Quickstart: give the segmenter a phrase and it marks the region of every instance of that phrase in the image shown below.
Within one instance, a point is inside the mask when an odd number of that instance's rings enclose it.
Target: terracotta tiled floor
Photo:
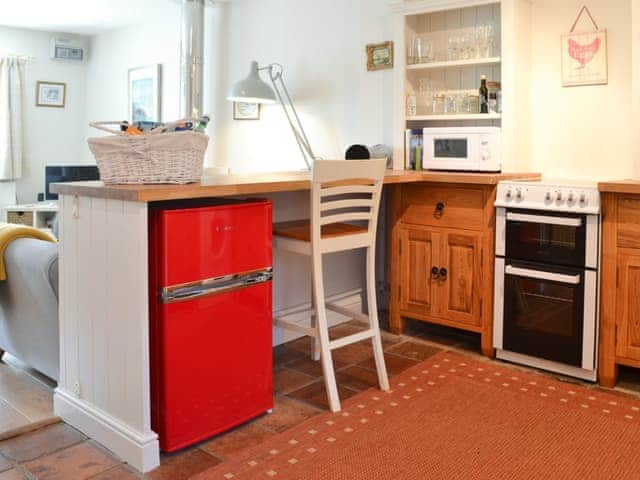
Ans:
[[[161,467],[143,477],[134,472],[108,452],[69,426],[62,423],[4,441],[0,443],[0,480],[28,479],[47,480],[59,479],[68,480],[127,480],[140,478],[182,480],[216,465],[240,450],[263,442],[321,412],[328,407],[320,364],[309,360],[310,344],[309,339],[300,339],[274,349],[274,373],[275,401],[273,413],[262,416],[229,432],[175,454],[162,456]],[[394,376],[421,361],[443,350],[460,350],[473,355],[480,355],[479,336],[409,321],[406,335],[401,337],[384,332],[385,357],[390,376]],[[346,398],[377,384],[377,377],[369,341],[364,342],[336,351],[335,366],[341,398]],[[351,334],[362,328],[353,321],[331,329],[332,338]],[[640,390],[640,376],[629,374],[623,377],[624,390]]]

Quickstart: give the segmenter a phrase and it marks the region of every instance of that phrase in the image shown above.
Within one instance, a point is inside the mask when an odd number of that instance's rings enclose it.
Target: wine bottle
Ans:
[[[481,75],[481,85],[479,91],[480,113],[489,113],[488,102],[488,95],[487,80],[485,75]]]

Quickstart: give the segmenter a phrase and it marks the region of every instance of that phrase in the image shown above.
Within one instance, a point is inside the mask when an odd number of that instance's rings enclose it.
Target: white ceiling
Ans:
[[[167,15],[175,15],[179,10],[179,0],[0,0],[0,25],[41,30],[92,35],[145,22],[152,22],[157,18]]]

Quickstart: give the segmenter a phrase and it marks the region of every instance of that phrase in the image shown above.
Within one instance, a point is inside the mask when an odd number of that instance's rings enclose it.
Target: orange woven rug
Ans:
[[[611,394],[553,380],[541,375],[525,373],[493,363],[482,362],[445,351],[393,378],[391,393],[369,390],[343,402],[343,413],[318,415],[256,447],[245,450],[216,467],[193,477],[199,480],[280,479],[337,480],[406,479],[618,479],[640,479],[640,402],[621,395]]]

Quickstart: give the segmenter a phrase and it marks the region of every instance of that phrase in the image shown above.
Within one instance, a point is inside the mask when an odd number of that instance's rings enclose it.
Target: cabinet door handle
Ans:
[[[439,202],[436,204],[435,215],[436,217],[440,217],[443,215],[445,207],[445,205],[443,202]]]
[[[446,280],[447,278],[448,273],[447,269],[443,267],[444,268],[440,268],[439,275],[442,280]]]
[[[431,279],[434,280],[438,280],[438,279],[440,275],[440,270],[438,269],[439,268],[434,266],[431,270]]]

